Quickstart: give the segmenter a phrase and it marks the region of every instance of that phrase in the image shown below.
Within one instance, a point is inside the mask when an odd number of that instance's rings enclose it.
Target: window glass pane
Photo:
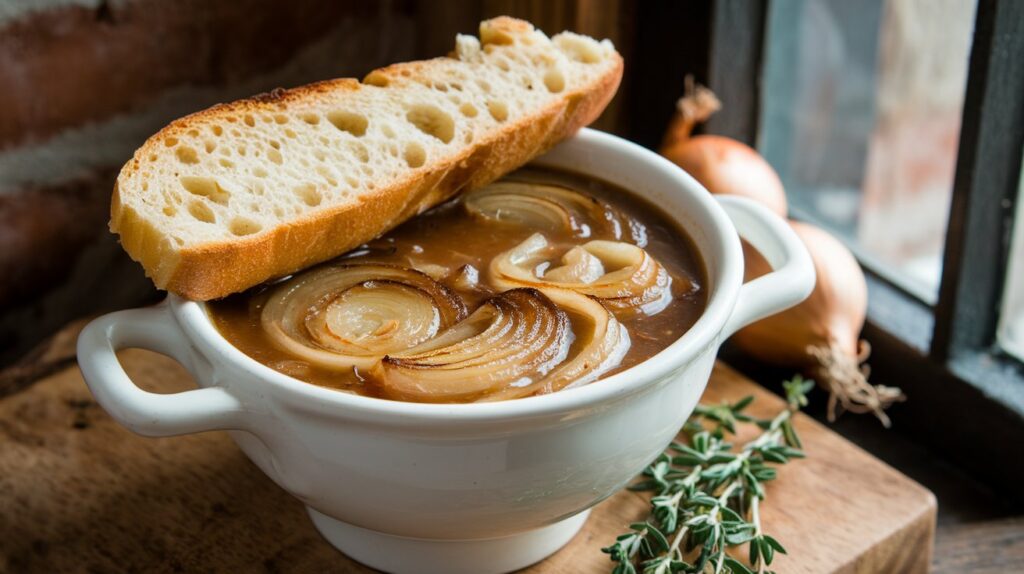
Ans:
[[[953,179],[976,0],[776,0],[769,4],[760,149],[784,179],[793,215],[823,225],[842,236],[866,263],[930,303],[937,297],[946,225]]]
[[[1013,236],[1006,282],[1004,290],[1004,299],[998,334],[998,339],[1002,348],[1024,361],[1024,165],[1021,172]]]

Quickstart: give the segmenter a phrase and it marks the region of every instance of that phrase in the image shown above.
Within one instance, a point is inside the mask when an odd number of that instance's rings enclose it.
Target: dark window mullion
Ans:
[[[711,42],[708,76],[708,84],[722,102],[724,113],[714,114],[707,125],[707,132],[734,138],[755,147],[761,103],[760,96],[764,37],[767,12],[767,0],[716,0],[713,4]]]
[[[994,339],[1009,252],[1011,231],[1021,165],[1021,151],[1024,144],[1024,3],[1017,0],[979,0],[970,62],[942,276],[931,353],[936,359],[945,360],[962,350],[975,350],[989,346]]]

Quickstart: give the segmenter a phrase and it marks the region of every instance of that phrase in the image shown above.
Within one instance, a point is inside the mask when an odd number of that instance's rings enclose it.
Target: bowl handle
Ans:
[[[734,309],[723,330],[723,335],[727,337],[751,323],[794,306],[808,297],[814,288],[816,279],[813,263],[805,246],[786,221],[765,207],[747,198],[728,196],[715,196],[734,224],[740,236],[752,244],[766,259],[774,271],[742,285]]]
[[[79,336],[77,343],[78,362],[84,378],[95,398],[118,422],[137,433],[148,436],[167,436],[222,429],[242,429],[245,410],[241,402],[225,388],[215,386],[169,394],[151,393],[140,388],[127,376],[114,351],[125,348],[143,348],[169,356],[188,368],[194,377],[198,375],[190,351],[191,346],[166,304],[153,307],[120,311],[101,316],[88,324]]]

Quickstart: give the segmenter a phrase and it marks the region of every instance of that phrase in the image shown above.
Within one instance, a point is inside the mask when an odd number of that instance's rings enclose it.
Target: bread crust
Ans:
[[[501,128],[498,132],[431,164],[430,168],[411,171],[404,179],[360,197],[358,202],[311,214],[261,234],[176,249],[154,226],[120,199],[120,185],[131,181],[143,158],[167,138],[191,128],[197,120],[247,112],[275,111],[291,100],[306,100],[324,92],[361,90],[362,84],[356,79],[329,80],[287,90],[279,90],[234,102],[219,105],[176,120],[148,140],[124,167],[112,194],[110,230],[120,235],[122,245],[132,258],[140,262],[156,286],[192,300],[212,300],[242,291],[276,277],[284,276],[337,256],[384,233],[412,217],[452,197],[460,191],[484,185],[521,166],[596,119],[614,96],[622,77],[623,61],[616,52],[614,65],[589,87],[566,92],[547,106]],[[370,73],[377,78],[390,76],[409,66],[429,66],[430,60],[390,66]]]

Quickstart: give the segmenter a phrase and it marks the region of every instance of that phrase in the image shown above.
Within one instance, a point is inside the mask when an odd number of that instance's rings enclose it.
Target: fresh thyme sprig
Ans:
[[[673,443],[643,473],[644,479],[631,486],[631,490],[655,492],[651,500],[651,516],[646,521],[631,524],[629,532],[618,536],[614,544],[602,549],[615,564],[612,574],[671,574],[675,573],[704,574],[772,574],[769,568],[776,552],[787,553],[775,538],[763,532],[760,517],[760,505],[765,497],[764,483],[776,478],[778,470],[770,464],[783,464],[794,458],[802,458],[801,444],[792,424],[793,414],[807,404],[806,394],[815,384],[798,376],[783,384],[788,407],[772,419],[759,419],[743,413],[753,400],[750,396],[733,403],[697,407],[683,429],[689,438],[688,444]],[[735,452],[725,436],[735,434],[737,423],[755,424],[762,429],[762,433]],[[727,547],[749,543],[749,566],[726,554]]]

